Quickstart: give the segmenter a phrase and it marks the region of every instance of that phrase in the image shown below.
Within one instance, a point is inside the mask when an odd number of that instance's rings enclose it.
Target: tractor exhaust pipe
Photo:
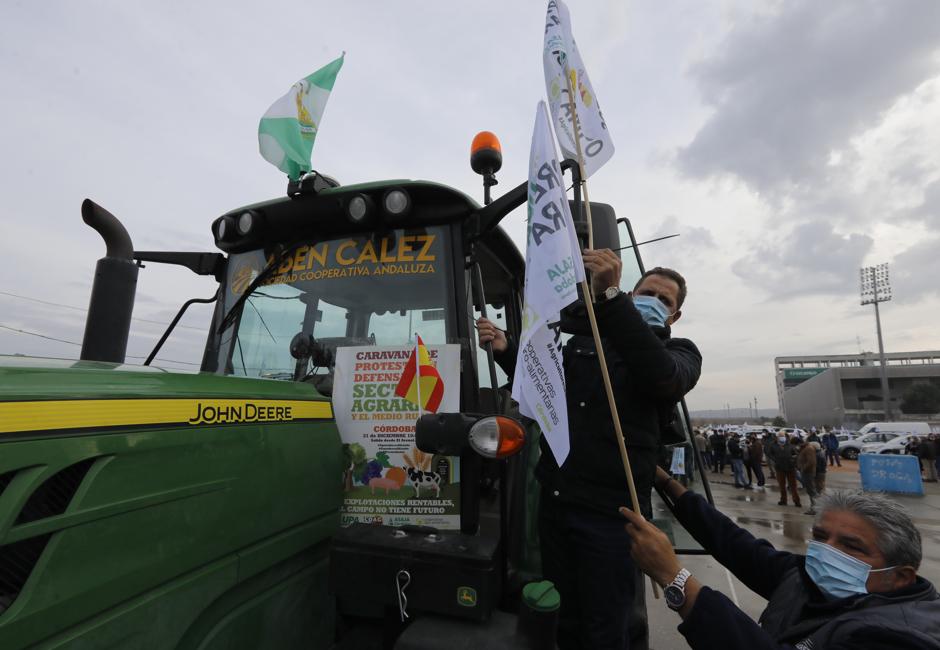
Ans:
[[[89,199],[85,199],[81,208],[83,221],[98,232],[106,243],[106,256],[98,260],[90,300],[80,358],[84,360],[124,363],[137,284],[138,266],[133,259],[133,244],[125,228],[115,216]]]

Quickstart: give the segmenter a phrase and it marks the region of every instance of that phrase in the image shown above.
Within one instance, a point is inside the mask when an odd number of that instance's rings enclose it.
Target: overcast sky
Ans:
[[[858,267],[890,261],[895,299],[882,309],[887,351],[940,349],[940,2],[933,0],[646,2],[570,0],[574,32],[617,148],[614,158],[591,179],[591,196],[630,218],[639,240],[679,232],[681,237],[644,247],[645,263],[674,266],[688,277],[689,297],[674,334],[694,339],[705,355],[703,378],[688,399],[692,409],[743,407],[756,395],[762,408],[777,406],[772,361],[779,355],[846,353],[877,349],[872,309],[858,303]],[[284,177],[257,153],[257,122],[268,106],[297,80],[347,51],[313,151],[314,166],[346,183],[392,178],[428,179],[452,185],[478,198],[483,194],[467,160],[470,140],[478,130],[494,130],[503,142],[504,164],[496,194],[524,180],[536,102],[545,95],[541,58],[545,2],[241,2],[5,1],[0,4],[0,224],[0,352],[77,357],[78,346],[14,332],[15,328],[80,343],[95,260],[105,253],[100,238],[80,221],[79,206],[89,196],[123,220],[138,250],[212,250],[210,220],[235,207],[284,194]],[[152,266],[141,272],[129,355],[145,356],[184,298],[212,295],[213,282],[182,270]],[[199,310],[186,319],[162,356],[198,364],[208,314]],[[507,226],[522,246],[521,210]],[[6,294],[31,297],[77,309],[32,302]]]

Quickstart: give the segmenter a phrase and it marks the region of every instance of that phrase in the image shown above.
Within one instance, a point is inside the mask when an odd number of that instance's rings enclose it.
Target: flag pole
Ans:
[[[416,389],[418,404],[417,403],[419,419],[422,415],[421,385],[420,384],[421,378],[420,371],[421,367],[420,352],[420,338],[415,331],[416,338],[415,347],[415,362],[416,366],[415,371],[416,385]]]
[[[613,423],[618,446],[628,486],[633,512],[641,514],[632,470],[623,435],[622,428],[614,395],[593,306],[593,294],[586,277],[581,282],[587,312],[596,349],[604,386]],[[572,112],[574,135],[578,160],[588,233],[588,248],[593,249],[593,233],[590,204],[587,187],[583,153],[580,138],[580,126],[577,111],[577,101],[572,84],[570,72],[566,59],[564,70]],[[650,577],[653,593],[656,600],[660,597],[657,583]]]

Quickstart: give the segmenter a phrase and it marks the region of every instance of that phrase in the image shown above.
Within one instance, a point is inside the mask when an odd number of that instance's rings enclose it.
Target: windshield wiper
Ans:
[[[271,262],[268,263],[238,298],[223,318],[218,329],[218,334],[223,333],[233,322],[244,305],[247,299],[258,286],[270,277],[288,255],[292,254],[298,248],[306,242],[298,241],[284,248],[272,258]]]

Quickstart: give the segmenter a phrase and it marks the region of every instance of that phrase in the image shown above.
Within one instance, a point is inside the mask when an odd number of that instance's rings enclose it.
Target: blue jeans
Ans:
[[[561,501],[547,490],[542,490],[539,510],[539,533],[544,577],[554,583],[561,596],[558,636],[558,647],[562,650],[629,650],[631,636],[637,639],[636,645],[644,645],[647,632],[645,621],[645,603],[643,574],[638,570],[630,557],[630,539],[619,516],[607,516]],[[631,619],[631,611],[634,607],[638,610]]]
[[[734,477],[735,486],[747,486],[747,481],[745,475],[743,460],[742,459],[732,458],[731,461],[732,469]]]

